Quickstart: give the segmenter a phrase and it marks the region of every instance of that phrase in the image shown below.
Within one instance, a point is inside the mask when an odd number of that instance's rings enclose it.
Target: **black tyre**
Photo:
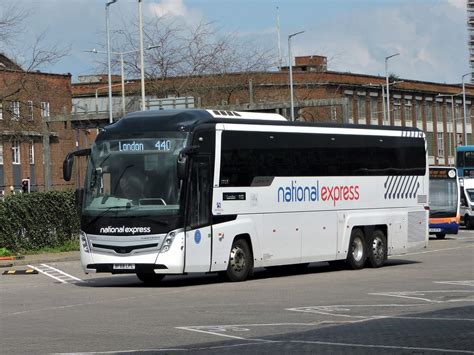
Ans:
[[[351,238],[350,238],[348,254],[346,261],[349,267],[355,270],[358,269],[362,269],[366,260],[366,246],[364,234],[360,228],[354,228],[351,233]]]
[[[368,248],[368,253],[367,260],[368,258],[368,263],[371,267],[376,268],[383,266],[384,263],[387,258],[387,239],[384,232],[381,230],[377,229],[373,232],[369,241]]]
[[[166,275],[151,273],[138,273],[136,274],[139,280],[147,284],[156,284],[160,282],[165,276]]]
[[[233,242],[230,253],[228,267],[226,273],[226,277],[229,281],[234,282],[244,281],[253,274],[253,257],[248,244],[244,239],[238,239]]]
[[[437,233],[436,236],[437,239],[444,239],[446,235],[445,233]]]
[[[469,215],[465,215],[464,220],[464,222],[466,229],[473,229],[474,227],[474,223],[473,219]]]

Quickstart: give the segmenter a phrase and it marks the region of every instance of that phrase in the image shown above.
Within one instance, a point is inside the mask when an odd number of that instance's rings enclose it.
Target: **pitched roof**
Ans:
[[[16,63],[12,60],[10,59],[2,53],[0,53],[0,70],[9,70],[22,71],[23,69]]]

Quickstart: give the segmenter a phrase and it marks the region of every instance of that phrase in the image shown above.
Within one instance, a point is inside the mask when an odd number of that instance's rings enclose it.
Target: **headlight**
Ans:
[[[169,232],[166,237],[161,248],[161,252],[166,252],[169,250],[174,239],[176,234],[175,232]]]
[[[90,247],[89,242],[87,236],[87,235],[85,232],[81,231],[80,234],[80,242],[83,249],[85,253],[90,253]]]

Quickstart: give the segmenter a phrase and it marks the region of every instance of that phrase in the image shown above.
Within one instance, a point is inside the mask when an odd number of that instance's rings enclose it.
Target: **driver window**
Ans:
[[[209,158],[205,157],[197,157],[192,160],[191,166],[189,195],[188,204],[188,225],[192,228],[208,225],[210,224],[210,179]]]

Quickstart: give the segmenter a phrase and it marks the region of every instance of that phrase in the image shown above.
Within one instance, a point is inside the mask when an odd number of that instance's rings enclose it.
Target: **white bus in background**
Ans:
[[[225,274],[230,281],[241,281],[251,276],[254,268],[325,261],[345,262],[352,269],[361,269],[366,263],[373,267],[381,267],[388,255],[406,253],[426,247],[428,240],[428,193],[429,189],[426,144],[423,132],[415,128],[318,124],[287,121],[279,115],[205,110],[164,110],[132,113],[107,127],[99,134],[91,149],[70,153],[64,163],[64,179],[70,180],[74,155],[90,155],[84,188],[78,190],[78,200],[81,213],[81,259],[85,272],[134,273],[144,282],[157,282],[166,275],[196,272],[216,272]]]
[[[474,178],[464,178],[460,180],[460,184],[461,200],[460,207],[461,223],[462,221],[467,229],[474,229]]]

